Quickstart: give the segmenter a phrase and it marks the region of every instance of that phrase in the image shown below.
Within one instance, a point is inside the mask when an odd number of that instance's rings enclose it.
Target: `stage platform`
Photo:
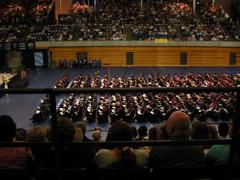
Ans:
[[[27,78],[22,79],[18,74],[5,73],[1,73],[0,75],[1,79],[0,84],[0,88],[5,88],[5,85],[3,83],[2,78],[4,74],[10,81],[8,83],[8,88],[24,88],[28,86],[29,84],[29,82]]]

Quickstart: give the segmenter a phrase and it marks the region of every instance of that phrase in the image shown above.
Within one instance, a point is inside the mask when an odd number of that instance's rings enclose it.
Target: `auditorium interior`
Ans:
[[[210,87],[222,88],[234,87],[236,91],[240,86],[240,4],[239,0],[133,0],[129,1],[117,0],[0,0],[0,76],[0,115],[10,115],[14,120],[18,128],[30,129],[37,125],[44,126],[51,126],[52,118],[61,117],[69,117],[73,122],[81,121],[85,123],[87,127],[86,136],[91,139],[93,130],[96,126],[101,128],[101,134],[103,139],[107,138],[109,128],[116,119],[126,121],[132,126],[139,127],[146,124],[148,130],[164,122],[171,112],[178,110],[186,112],[191,118],[191,122],[200,121],[218,126],[219,123],[224,122],[230,124],[238,119],[233,115],[240,115],[240,111],[237,107],[239,92],[203,91]],[[56,117],[52,117],[52,110],[49,94],[43,93],[34,93],[37,89],[45,90],[58,89],[72,90],[70,89],[89,89],[89,92],[73,93],[58,92],[54,94],[56,105],[55,113]],[[175,88],[202,88],[201,92],[175,91]],[[106,119],[100,119],[107,105],[110,111]],[[129,118],[131,106],[136,110],[134,117]],[[173,92],[165,92],[164,88],[174,88]],[[33,93],[27,93],[18,90],[31,89]],[[144,108],[148,111],[147,117],[143,116]],[[101,89],[107,89],[113,93],[102,92]],[[155,109],[159,110],[157,116],[153,113]],[[115,114],[122,110],[120,117]],[[136,89],[130,93],[128,89]],[[99,93],[93,90],[99,88]],[[152,87],[155,92],[150,92]],[[239,122],[234,122],[239,127],[239,126]],[[10,91],[16,89],[16,93]],[[126,93],[120,89],[126,89]]]

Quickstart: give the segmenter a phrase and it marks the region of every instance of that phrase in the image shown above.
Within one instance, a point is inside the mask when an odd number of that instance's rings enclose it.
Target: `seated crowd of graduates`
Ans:
[[[77,96],[78,95],[73,94],[69,94],[71,95],[65,99],[60,107],[58,111],[59,115],[59,116],[63,116],[71,118],[71,120],[75,122],[82,119],[79,118],[81,118],[83,114],[84,106],[86,98],[86,96],[85,94],[81,94]]]
[[[169,92],[167,93],[156,93],[114,94],[89,94],[71,95],[71,103],[69,103],[69,97],[64,105],[64,111],[59,112],[63,116],[67,116],[74,119],[74,121],[83,120],[90,122],[111,123],[117,120],[123,120],[129,122],[148,122],[146,121],[157,122],[165,120],[173,110],[180,110],[187,113],[191,117],[191,121],[195,118],[203,121],[212,120],[216,121],[221,120],[230,121],[235,111],[234,106],[236,102],[236,94],[233,92],[228,93],[222,92],[205,92],[185,93],[181,92],[177,93]],[[121,85],[125,82],[127,87],[199,87],[207,87],[214,86],[229,87],[239,87],[239,74],[234,75],[230,74],[230,75],[223,74],[219,75],[215,73],[212,75],[208,73],[204,74],[199,73],[195,77],[191,72],[187,75],[183,73],[179,77],[176,73],[172,78],[167,74],[164,76],[158,74],[156,78],[150,73],[147,79],[142,72],[139,78],[132,74],[131,77],[127,78],[125,73],[121,79],[117,73],[110,81],[107,73],[104,73],[104,76],[101,80],[98,70],[93,78],[88,72],[85,76],[81,75],[75,75],[74,80],[71,86],[73,88],[94,87],[107,88],[124,87]],[[84,97],[80,104],[78,99]],[[136,82],[137,86],[133,86]],[[77,109],[72,107],[77,106]],[[115,84],[121,84],[118,86]]]
[[[41,103],[40,106],[37,107],[37,109],[30,120],[32,120],[33,123],[41,123],[45,121],[50,113],[50,98],[48,94],[47,94],[44,99],[41,99]]]
[[[193,75],[191,72],[188,74],[182,73],[181,75],[175,74],[171,77],[167,72],[164,76],[159,73],[155,76],[151,73],[147,76],[143,73],[141,73],[138,78],[133,72],[129,78],[125,73],[120,77],[119,74],[115,74],[111,79],[108,74],[104,73],[103,77],[100,77],[100,71],[96,71],[94,77],[87,73],[84,78],[83,74],[75,75],[74,80],[74,87],[91,87],[96,88],[94,87],[107,88],[121,88],[128,87],[132,88],[141,87],[218,87],[240,87],[240,74],[232,75],[234,74],[227,75],[223,73],[219,75],[218,73],[211,74],[209,73],[203,73],[205,74],[198,73],[197,76]]]
[[[55,88],[66,88],[69,84],[70,82],[68,74],[66,74],[62,76],[57,82],[54,87]]]
[[[206,93],[202,92],[200,93],[194,93],[190,94],[184,93],[140,93],[134,94],[130,93],[122,95],[118,93],[110,95],[109,93],[105,94],[99,94],[81,95],[77,98],[74,99],[68,98],[64,102],[63,107],[59,113],[60,116],[66,116],[70,118],[74,121],[84,121],[92,123],[98,122],[99,123],[112,123],[118,120],[122,120],[128,122],[149,122],[153,123],[162,122],[167,119],[172,112],[178,110],[187,113],[190,117],[192,121],[196,120],[205,121],[211,120],[216,121],[222,120],[223,121],[230,121],[233,117],[235,109],[234,110],[235,99],[234,94],[222,93]],[[80,103],[79,98],[83,99]],[[84,98],[80,97],[84,96]]]
[[[235,111],[234,106],[236,102],[236,94],[233,92],[228,93],[222,92],[213,92],[209,93],[205,92],[191,93],[175,93],[170,92],[166,93],[154,93],[118,94],[120,93],[109,95],[111,94],[72,94],[64,100],[58,111],[60,116],[66,116],[70,118],[74,121],[80,121],[106,123],[112,123],[118,120],[123,120],[127,122],[157,122],[166,120],[168,114],[175,110],[180,110],[187,113],[191,118],[191,120],[196,119],[203,121],[213,120],[215,121],[222,120],[227,121],[231,120]],[[127,87],[173,87],[177,86],[184,87],[203,87],[216,86],[229,87],[227,86],[238,87],[240,78],[239,74],[234,75],[230,74],[230,75],[223,74],[219,75],[215,73],[212,75],[208,73],[203,75],[199,73],[195,77],[191,72],[187,75],[183,73],[179,76],[176,74],[171,78],[168,73],[163,76],[158,74],[156,78],[150,73],[146,79],[143,72],[138,78],[133,74],[127,78],[125,73],[121,79],[117,73],[110,82],[107,72],[101,80],[98,70],[93,78],[88,72],[84,77],[82,74],[73,76],[74,78],[71,88],[96,87],[104,88]],[[43,99],[42,105],[38,107],[35,113],[31,119],[35,123],[40,123],[44,121],[49,113],[49,108],[50,104],[48,99],[47,103]],[[63,88],[69,86],[69,78],[67,73],[66,75],[62,76],[55,86],[57,88]],[[137,84],[137,86],[132,85]]]

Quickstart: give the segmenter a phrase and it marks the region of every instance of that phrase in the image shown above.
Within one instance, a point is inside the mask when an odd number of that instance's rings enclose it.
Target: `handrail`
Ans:
[[[56,93],[54,94],[61,93],[116,93],[137,92],[240,92],[240,87],[143,87],[139,88],[66,88],[32,88],[4,89],[0,89],[0,94],[29,94]]]
[[[116,41],[110,40],[112,41],[35,41],[35,46],[37,49],[46,48],[65,48],[69,47],[73,48],[73,47],[77,48],[82,47],[224,47],[224,48],[228,47],[239,48],[239,41],[168,41],[168,43],[155,43],[155,41],[154,40],[150,41],[146,40],[147,41],[126,40],[122,41]]]
[[[122,146],[149,146],[157,146],[161,145],[165,146],[186,145],[195,145],[204,144],[208,145],[219,144],[229,144],[233,141],[230,139],[225,139],[223,140],[199,140],[179,141],[164,140],[142,141],[112,141],[96,142],[92,141],[76,142],[60,142],[58,143],[58,147],[67,147],[65,146],[73,147],[77,147],[75,146],[82,147],[112,147],[116,145],[116,144],[120,144]],[[50,142],[0,142],[0,147],[10,147],[8,146],[15,147],[51,147],[56,145],[56,143]],[[236,141],[240,142],[240,138]]]

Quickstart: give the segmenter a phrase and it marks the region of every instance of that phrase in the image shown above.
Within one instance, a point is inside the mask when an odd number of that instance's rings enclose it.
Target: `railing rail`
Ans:
[[[0,89],[0,94],[32,94],[53,93],[58,94],[65,93],[117,93],[138,92],[159,92],[157,93],[164,92],[240,92],[240,87],[143,87],[141,88],[66,88],[32,88],[4,89]]]
[[[161,145],[166,146],[185,145],[195,145],[204,144],[208,145],[219,144],[231,144],[233,140],[229,139],[225,139],[227,140],[201,140],[181,141],[162,140],[154,141],[122,141],[112,142],[108,141],[104,142],[95,142],[91,141],[87,142],[60,142],[57,147],[67,147],[65,146],[73,147],[77,147],[75,146],[82,147],[112,147],[116,145],[116,144],[120,144],[122,146],[157,146]],[[36,143],[38,142],[0,142],[0,147],[10,147],[8,146],[15,147],[51,147],[57,144],[53,142]],[[240,140],[237,141],[240,142]]]

